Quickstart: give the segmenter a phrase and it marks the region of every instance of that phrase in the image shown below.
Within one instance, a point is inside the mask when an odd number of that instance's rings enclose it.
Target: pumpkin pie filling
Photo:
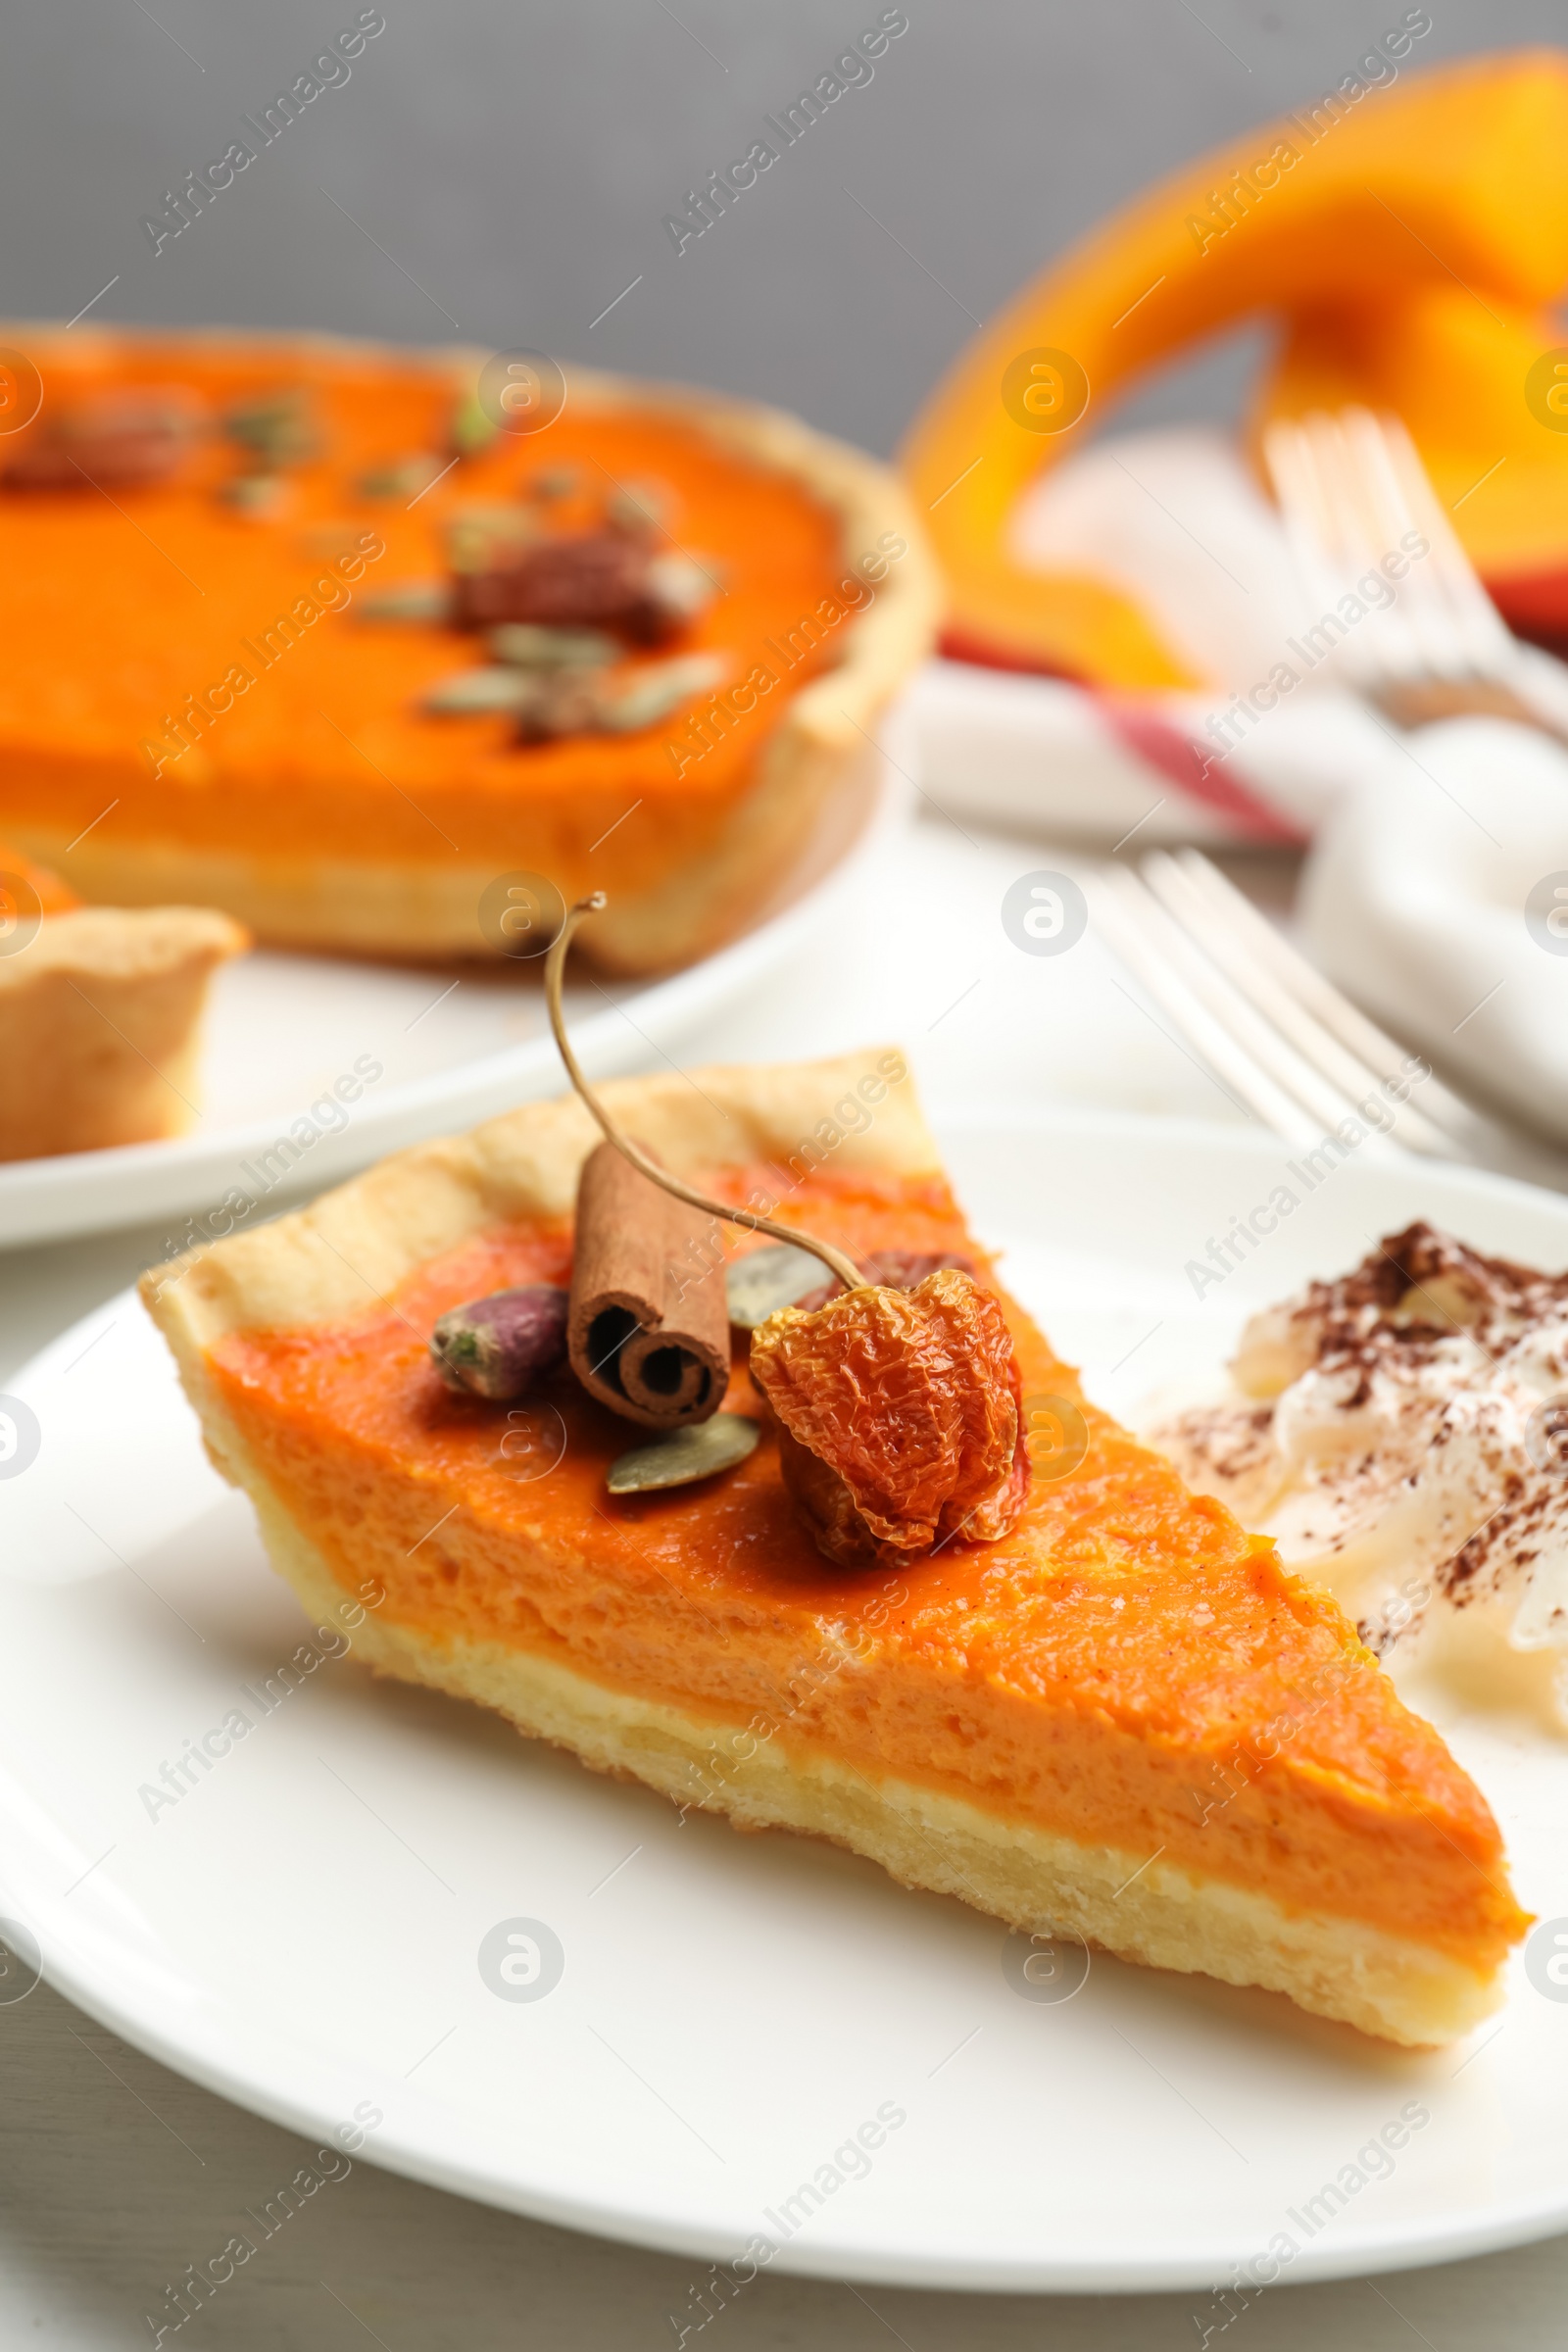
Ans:
[[[1335,1919],[1440,1951],[1485,1981],[1520,1932],[1495,1824],[1434,1730],[1406,1711],[1331,1598],[1284,1572],[1269,1545],[1083,1399],[1076,1375],[1009,1302],[1026,1410],[1081,1409],[1088,1451],[1065,1477],[1036,1476],[1017,1528],[993,1544],[952,1544],[894,1569],[837,1570],[814,1548],[784,1493],[772,1431],[730,1475],[670,1494],[611,1498],[604,1473],[625,1443],[626,1427],[564,1376],[511,1414],[443,1387],[427,1355],[431,1325],[459,1302],[498,1289],[569,1278],[569,1219],[510,1218],[429,1258],[368,1314],[303,1329],[231,1329],[207,1351],[207,1377],[271,1497],[351,1590],[370,1569],[387,1591],[380,1617],[434,1649],[527,1652],[633,1700],[674,1709],[717,1740],[762,1741],[803,1767],[828,1759],[864,1785],[921,1788],[1012,1824],[1270,1899],[1286,1915]],[[877,1250],[957,1251],[987,1269],[941,1176],[815,1172],[776,1213],[861,1257]],[[701,1172],[703,1190],[742,1202],[767,1171],[730,1166]],[[741,1356],[723,1409],[766,1419]],[[718,1801],[699,1771],[688,1801]]]
[[[481,431],[448,456],[477,355],[403,355],[345,345],[149,336],[68,341],[47,331],[26,336],[48,391],[41,416],[0,456],[0,618],[13,659],[0,685],[0,820],[22,850],[53,862],[86,898],[217,904],[270,940],[407,954],[496,954],[475,906],[495,876],[544,874],[569,899],[590,880],[612,892],[631,928],[597,943],[602,961],[655,969],[737,929],[805,851],[866,747],[861,734],[922,646],[933,594],[919,550],[899,530],[904,499],[879,466],[768,412],[582,374],[547,432]],[[651,645],[646,614],[621,615],[600,654],[598,702],[565,695],[566,717],[530,731],[509,710],[464,703],[487,662],[508,681],[473,601],[519,530],[580,570],[593,552],[676,566],[689,599]],[[122,478],[122,445],[94,416],[179,396],[182,437],[163,471]],[[831,668],[848,717],[801,718],[800,700]],[[51,461],[50,418],[88,420]],[[500,598],[497,615],[555,609]]]

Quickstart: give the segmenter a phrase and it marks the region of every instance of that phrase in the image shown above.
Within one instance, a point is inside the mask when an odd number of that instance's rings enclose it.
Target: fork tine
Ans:
[[[1345,411],[1337,419],[1319,419],[1325,464],[1333,470],[1341,506],[1371,516],[1370,532],[1363,538],[1364,561],[1357,577],[1376,569],[1413,524],[1402,483],[1392,468],[1374,417],[1364,411]],[[1397,599],[1375,614],[1371,627],[1357,632],[1357,645],[1366,651],[1372,669],[1402,678],[1434,673],[1456,678],[1468,668],[1462,634],[1441,581],[1413,566]]]
[[[1481,681],[1518,697],[1519,648],[1483,586],[1399,417],[1353,405],[1334,414],[1316,410],[1294,423],[1279,419],[1265,431],[1263,447],[1293,559],[1305,594],[1326,613],[1414,529],[1425,535],[1427,552],[1409,565],[1396,599],[1368,615],[1333,648],[1333,669],[1375,701],[1390,688],[1420,688],[1429,683],[1451,689]]]
[[[1314,1141],[1359,1110],[1367,1089],[1359,1085],[1352,1094],[1325,1075],[1259,1011],[1243,988],[1237,985],[1170,912],[1145,881],[1141,887],[1141,919],[1151,937],[1152,949],[1173,960],[1194,995],[1230,1035],[1318,1126]]]
[[[1344,416],[1317,411],[1304,418],[1304,429],[1317,472],[1343,576],[1353,578],[1362,573],[1376,555],[1376,522],[1369,514],[1364,481],[1348,449]]]
[[[1441,545],[1441,523],[1433,519],[1434,497],[1407,436],[1396,438],[1396,420],[1379,418],[1364,409],[1347,414],[1351,464],[1380,484],[1391,514],[1391,546],[1417,530],[1426,538],[1426,554],[1411,564],[1399,596],[1403,613],[1417,651],[1416,670],[1453,680],[1473,674],[1475,664],[1465,615],[1455,598]]]
[[[1206,892],[1182,863],[1163,853],[1152,853],[1141,862],[1144,879],[1242,995],[1330,1085],[1341,1091],[1357,1113],[1369,1094],[1379,1091],[1383,1075],[1372,1063],[1354,1054],[1309,1010],[1251,946],[1249,932],[1237,923],[1225,899]],[[1458,1146],[1408,1101],[1387,1105],[1393,1135],[1408,1149],[1437,1156],[1453,1156]]]
[[[1397,484],[1415,525],[1429,540],[1434,578],[1442,585],[1468,666],[1477,674],[1501,677],[1511,674],[1516,665],[1516,643],[1486,591],[1435,489],[1405,425],[1396,415],[1368,416],[1367,448],[1377,447],[1376,461]]]
[[[1097,921],[1116,956],[1167,1015],[1227,1095],[1275,1133],[1298,1146],[1309,1148],[1320,1142],[1319,1132],[1271,1077],[1207,1010],[1166,959],[1150,946],[1139,902],[1148,905],[1147,895],[1132,875],[1106,868],[1102,877],[1105,887],[1097,897]]]
[[[1264,1018],[1171,914],[1146,883],[1123,871],[1114,880],[1129,914],[1134,913],[1147,944],[1148,956],[1161,960],[1229,1039],[1315,1126],[1314,1143],[1357,1108],[1354,1099],[1321,1074],[1268,1020]]]
[[[1407,520],[1393,522],[1384,501],[1373,499],[1369,511],[1360,472],[1347,456],[1339,422],[1319,412],[1297,423],[1276,422],[1264,435],[1264,451],[1278,499],[1282,525],[1316,628],[1327,620],[1344,630],[1339,603],[1396,541]],[[1330,656],[1330,671],[1370,697],[1391,677],[1419,675],[1428,665],[1409,619],[1395,602],[1341,638]]]
[[[1370,443],[1363,427],[1372,421],[1367,412],[1348,410],[1339,418],[1335,446],[1337,462],[1367,515],[1369,528],[1368,563],[1360,577],[1381,568],[1384,559],[1400,548],[1401,537],[1412,528],[1411,513],[1380,438],[1374,433]],[[1418,579],[1370,616],[1371,627],[1361,633],[1370,671],[1399,678],[1414,678],[1430,670],[1434,658],[1458,652],[1446,614],[1440,616],[1436,645],[1427,642],[1431,635],[1430,593],[1423,596],[1424,583]]]
[[[1406,1050],[1370,1020],[1318,971],[1251,904],[1209,859],[1194,849],[1180,853],[1179,866],[1211,906],[1246,939],[1256,956],[1346,1049],[1381,1082],[1404,1075]],[[1457,1145],[1469,1146],[1478,1124],[1474,1110],[1433,1076],[1423,1081],[1421,1110],[1428,1122],[1442,1128]]]
[[[1313,617],[1337,602],[1344,587],[1329,560],[1329,516],[1306,434],[1298,424],[1279,419],[1264,431],[1263,448],[1291,556]]]
[[[1346,569],[1346,586],[1351,590],[1380,562],[1387,545],[1378,545],[1384,524],[1348,444],[1343,416],[1331,417],[1320,414],[1308,420],[1330,503],[1338,520]],[[1420,660],[1408,619],[1392,607],[1374,618],[1371,628],[1361,627],[1352,634],[1348,663],[1362,679],[1377,678],[1405,666],[1419,666]],[[1392,634],[1382,625],[1391,610],[1396,613]]]

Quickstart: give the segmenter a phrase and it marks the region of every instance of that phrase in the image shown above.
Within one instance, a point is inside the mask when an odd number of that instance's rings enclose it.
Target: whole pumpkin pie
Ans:
[[[762,407],[575,370],[529,379],[533,407],[476,352],[400,352],[321,339],[6,330],[24,428],[0,437],[0,621],[10,655],[0,684],[0,826],[91,901],[214,905],[270,943],[415,957],[515,955],[555,895],[606,888],[615,909],[591,944],[599,961],[631,972],[672,966],[707,953],[790,898],[852,839],[871,804],[877,716],[928,642],[935,583],[904,492],[873,461]]]
[[[564,1370],[513,1407],[449,1388],[430,1352],[463,1302],[568,1280],[578,1174],[599,1137],[587,1111],[573,1101],[521,1108],[469,1134],[406,1152],[302,1212],[162,1268],[143,1282],[220,1469],[251,1494],[274,1563],[314,1612],[372,1587],[384,1594],[357,1637],[372,1667],[496,1707],[523,1731],[744,1826],[811,1831],[872,1857],[905,1884],[955,1895],[1032,1934],[1070,1934],[1137,1961],[1281,1990],[1308,2009],[1402,2043],[1443,2042],[1494,2005],[1500,1965],[1523,1929],[1493,1815],[1434,1730],[1409,1712],[1330,1596],[1283,1570],[1274,1549],[1098,1410],[1029,1318],[1005,1299],[1026,1423],[1041,1433],[1026,1499],[997,1541],[971,1542],[962,1526],[925,1550],[836,1566],[814,1540],[780,1473],[779,1428],[737,1355],[724,1409],[760,1432],[737,1461],[694,1485],[623,1494],[607,1474],[635,1433]],[[605,1088],[605,1102],[666,1170],[732,1203],[768,1194],[778,1219],[884,1266],[964,1262],[982,1284],[995,1278],[950,1192],[900,1055],[874,1052],[815,1065],[711,1070]],[[803,1308],[765,1328],[801,1332]]]

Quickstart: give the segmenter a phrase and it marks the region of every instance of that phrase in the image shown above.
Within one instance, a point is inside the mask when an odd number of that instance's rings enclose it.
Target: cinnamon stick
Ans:
[[[728,1309],[716,1227],[712,1216],[670,1196],[606,1142],[588,1157],[579,1180],[567,1340],[571,1367],[588,1392],[619,1415],[649,1429],[667,1430],[709,1419],[722,1403],[730,1369]]]

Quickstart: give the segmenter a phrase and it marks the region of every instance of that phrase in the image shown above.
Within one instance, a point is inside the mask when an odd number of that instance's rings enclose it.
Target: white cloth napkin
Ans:
[[[1277,516],[1234,446],[1219,433],[1187,429],[1102,440],[1054,470],[1019,505],[1012,530],[1014,556],[1041,568],[1089,572],[1136,600],[1177,655],[1213,684],[1201,693],[1133,697],[943,661],[927,665],[912,694],[922,790],[945,811],[1102,849],[1316,840],[1303,880],[1302,910],[1309,952],[1347,992],[1474,1096],[1568,1141],[1568,751],[1532,729],[1494,719],[1453,719],[1404,735],[1341,683],[1335,653],[1309,664],[1300,658],[1311,623]],[[1568,728],[1568,668],[1522,646],[1520,689]],[[1238,701],[1283,659],[1303,674],[1269,711],[1238,718]]]
[[[1053,470],[1021,500],[1012,521],[1012,554],[1028,565],[1091,574],[1139,603],[1170,649],[1208,683],[1200,692],[1135,696],[1103,692],[1057,680],[940,661],[927,664],[910,692],[924,790],[943,809],[1088,845],[1113,847],[1136,827],[1138,845],[1307,841],[1337,803],[1401,757],[1395,730],[1344,686],[1337,653],[1313,662],[1306,634],[1319,616],[1304,601],[1277,515],[1235,446],[1218,431],[1185,428],[1101,440]],[[1521,649],[1527,691],[1568,721],[1568,672],[1546,656]],[[1300,680],[1260,711],[1248,699],[1283,662]]]

